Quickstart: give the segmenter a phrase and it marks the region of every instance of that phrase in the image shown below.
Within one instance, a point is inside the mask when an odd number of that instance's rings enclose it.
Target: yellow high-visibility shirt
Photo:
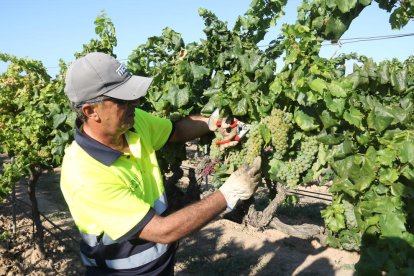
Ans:
[[[172,124],[169,120],[153,116],[139,109],[135,109],[135,117],[134,128],[125,134],[130,148],[131,154],[124,153],[111,149],[87,136],[78,127],[75,140],[66,150],[62,165],[61,178],[61,189],[75,223],[81,232],[98,236],[104,233],[114,240],[118,241],[130,238],[131,234],[135,234],[142,229],[155,213],[161,214],[166,210],[167,205],[162,178],[155,152],[166,143],[172,131]]]

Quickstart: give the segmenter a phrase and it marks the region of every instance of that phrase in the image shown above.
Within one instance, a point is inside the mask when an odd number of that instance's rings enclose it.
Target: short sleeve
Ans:
[[[135,109],[135,117],[134,128],[136,132],[143,136],[144,139],[148,139],[152,146],[154,150],[158,150],[165,145],[167,141],[170,136],[173,129],[172,122],[167,119],[154,116],[140,109]]]

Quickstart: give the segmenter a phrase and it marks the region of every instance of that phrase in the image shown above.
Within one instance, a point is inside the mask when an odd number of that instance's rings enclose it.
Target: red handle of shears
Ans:
[[[231,125],[230,124],[229,128],[234,128],[238,125],[238,121],[239,122],[236,118]],[[222,121],[220,120],[218,121],[217,121],[216,125],[219,127],[221,127],[222,123]]]
[[[229,139],[218,141],[216,143],[217,145],[221,145],[234,141],[239,141],[241,139],[237,134],[233,139]]]

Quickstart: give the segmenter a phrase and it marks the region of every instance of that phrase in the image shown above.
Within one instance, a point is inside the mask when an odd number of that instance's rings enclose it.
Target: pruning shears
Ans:
[[[248,125],[237,119],[236,119],[227,127],[230,129],[230,133],[234,131],[236,132],[236,134],[233,138],[229,139],[226,139],[219,141],[216,142],[217,145],[222,145],[235,141],[239,141],[249,132],[249,128]],[[215,124],[219,127],[221,127],[223,123],[223,120],[219,120]],[[217,109],[213,112],[213,116],[219,116],[219,110]]]
[[[232,138],[219,141],[216,142],[217,145],[221,145],[232,142],[233,141],[238,141],[240,140],[248,133],[249,129],[248,125],[246,123],[242,122],[237,119],[235,119],[231,125],[230,124],[229,128],[232,129],[236,128],[236,135]],[[218,127],[221,127],[222,123],[222,121],[220,120],[216,123]]]

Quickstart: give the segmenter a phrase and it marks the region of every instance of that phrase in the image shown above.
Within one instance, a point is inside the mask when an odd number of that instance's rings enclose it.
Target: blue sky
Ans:
[[[92,0],[82,1],[78,0],[64,1],[40,0],[34,1],[24,0],[0,1],[0,42],[0,52],[33,59],[41,60],[48,69],[50,75],[54,76],[58,71],[58,61],[61,57],[66,62],[73,62],[75,52],[81,51],[82,45],[95,37],[94,28],[94,21],[97,15],[103,10],[115,25],[118,42],[115,52],[119,59],[126,59],[137,46],[146,42],[147,37],[160,35],[163,28],[169,27],[182,34],[185,43],[197,41],[204,37],[203,28],[203,22],[197,11],[201,7],[209,9],[217,15],[219,19],[228,22],[231,29],[238,15],[242,15],[248,9],[250,0],[206,0],[134,1],[120,0],[116,1],[102,0]],[[377,61],[394,58],[402,60],[413,54],[414,36],[402,38],[358,43],[337,46],[323,46],[321,56],[329,57],[343,53],[356,52],[373,58]],[[397,31],[392,30],[388,22],[389,14],[379,8],[374,2],[370,7],[366,8],[354,22],[342,38],[367,37],[410,33],[414,32],[414,21],[410,22],[404,29]],[[290,0],[286,9],[286,16],[278,21],[278,25],[267,35],[264,45],[279,33],[278,28],[283,22],[293,23],[296,18],[296,8],[301,1],[297,0]],[[0,62],[0,72],[5,71],[5,64]]]

